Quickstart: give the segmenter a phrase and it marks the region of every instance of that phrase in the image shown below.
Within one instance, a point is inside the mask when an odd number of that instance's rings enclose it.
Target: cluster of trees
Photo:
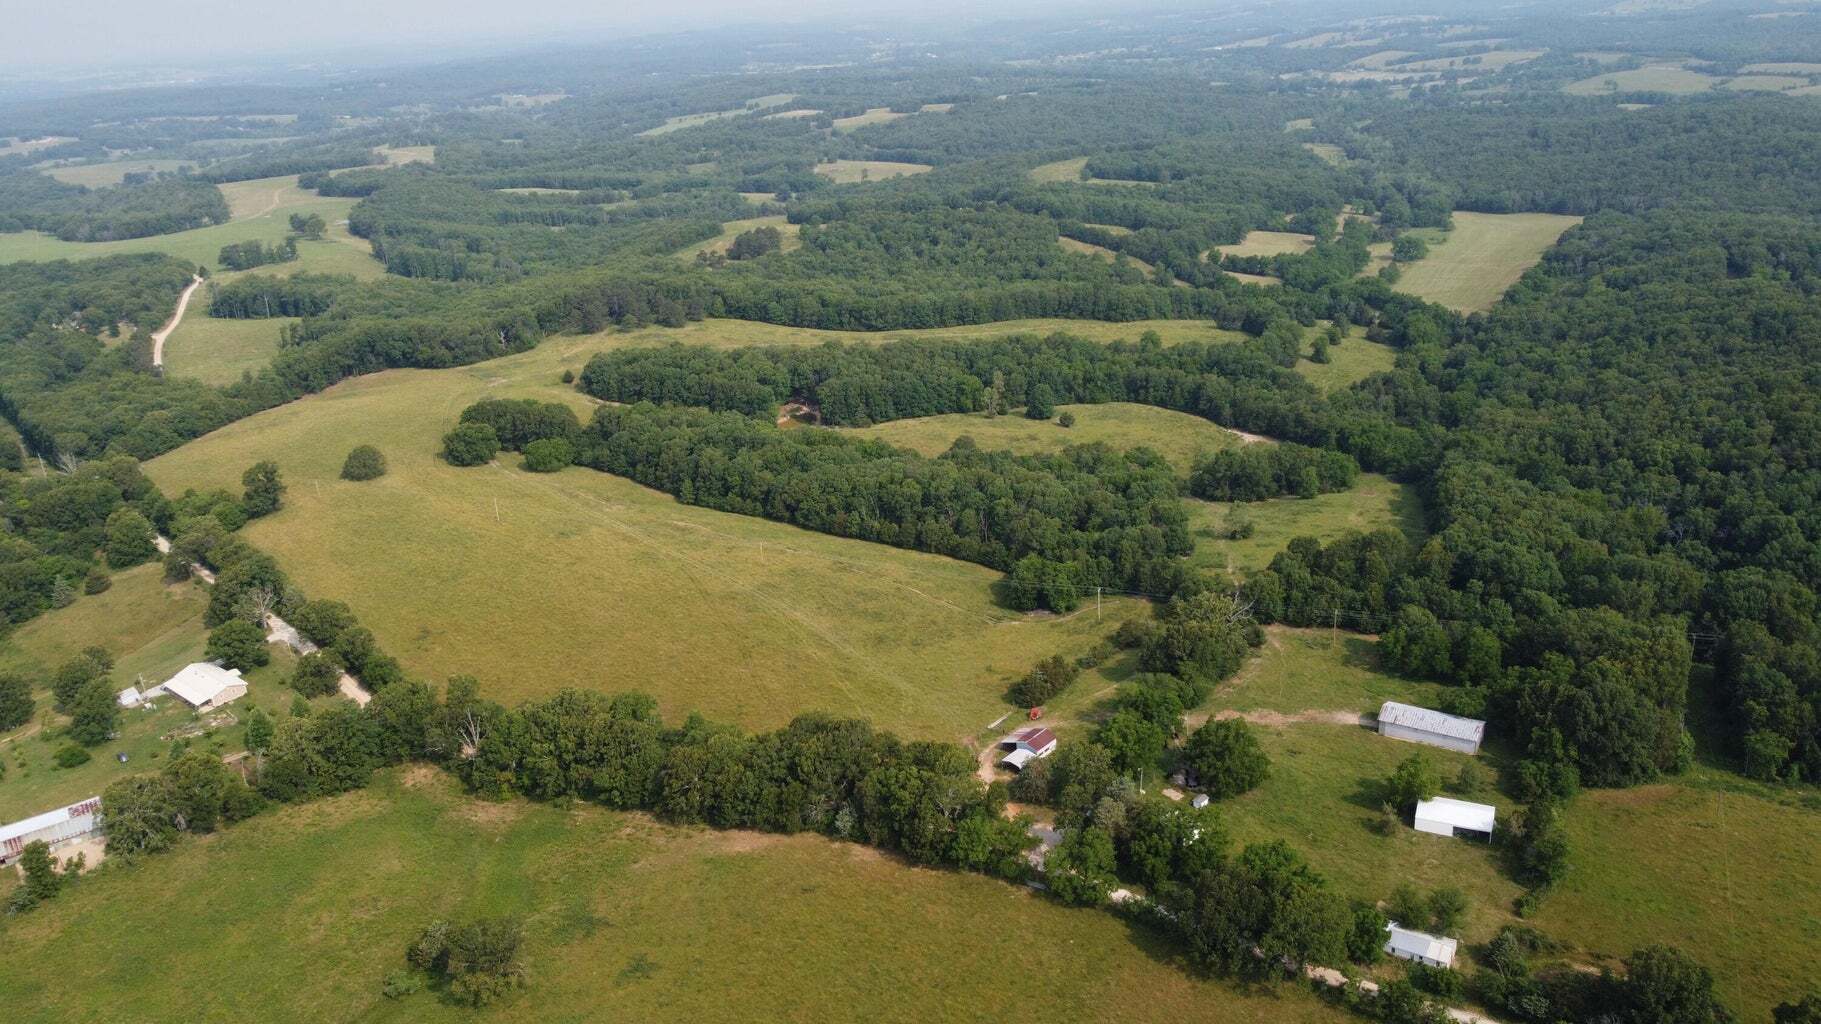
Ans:
[[[1306,498],[1349,489],[1358,477],[1359,464],[1348,454],[1291,443],[1251,444],[1220,451],[1195,467],[1189,479],[1189,490],[1195,497],[1213,501],[1256,501],[1291,495]]]
[[[190,177],[168,177],[98,189],[65,184],[37,172],[0,173],[0,232],[39,230],[65,241],[99,242],[166,234],[227,222],[231,216],[225,199],[214,185]]]
[[[293,261],[297,258],[296,240],[293,236],[283,242],[269,245],[253,240],[222,246],[216,261],[225,269],[231,271],[244,271],[267,265]]]
[[[513,917],[487,917],[457,927],[444,920],[433,921],[407,949],[406,960],[411,968],[445,986],[456,1000],[479,1008],[527,984],[527,970],[521,956],[524,939],[523,922]],[[411,990],[395,976],[387,978],[387,994],[397,999]]]
[[[1021,583],[1034,555],[1046,581],[1039,591],[1013,585],[1015,600],[1068,607],[1095,587],[1160,594],[1174,593],[1188,574],[1179,558],[1192,548],[1173,473],[1160,457],[1143,451],[1126,455],[1098,445],[1073,447],[1055,455],[1029,456],[983,452],[965,438],[935,460],[879,442],[823,431],[780,431],[771,424],[732,414],[641,405],[601,407],[577,439],[575,461],[671,493],[684,502],[787,522],[822,532],[948,555],[1009,572],[1019,565]]]

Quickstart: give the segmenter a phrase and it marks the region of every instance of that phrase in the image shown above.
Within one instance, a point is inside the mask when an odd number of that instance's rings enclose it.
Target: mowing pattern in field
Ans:
[[[1396,289],[1463,312],[1482,311],[1491,308],[1567,229],[1581,222],[1579,217],[1544,214],[1491,214],[1455,212],[1454,227],[1426,258],[1404,268]]]
[[[496,468],[454,469],[436,457],[438,440],[463,407],[480,398],[527,394],[569,401],[585,411],[586,399],[557,383],[558,374],[613,341],[599,338],[552,340],[530,353],[459,370],[391,372],[358,379],[228,427],[149,464],[148,472],[170,493],[191,486],[235,486],[244,467],[264,457],[278,460],[290,488],[285,510],[248,526],[249,540],[274,554],[307,591],[346,599],[408,669],[431,681],[470,672],[506,702],[567,687],[650,690],[671,713],[692,709],[751,726],[771,726],[812,708],[859,715],[915,735],[951,738],[970,734],[1004,712],[1003,680],[1055,651],[1079,652],[1143,607],[1132,601],[1107,602],[1104,618],[1026,619],[994,606],[991,570],[927,555],[811,533],[768,521],[685,506],[619,478],[579,469],[552,476],[524,473],[510,455]],[[349,447],[376,443],[391,463],[387,477],[359,485],[337,479]]]
[[[438,772],[389,773],[371,790],[274,812],[126,871],[105,873],[59,897],[57,907],[11,922],[0,992],[14,1024],[60,1024],[99,1020],[170,1022],[473,1021],[477,1014],[423,991],[394,1004],[380,993],[384,976],[401,967],[404,947],[432,919],[511,913],[526,920],[530,987],[483,1013],[501,1024],[612,1020],[954,1022],[1024,1018],[1303,1024],[1347,1019],[1294,986],[1251,994],[1180,971],[1156,937],[1103,912],[1065,909],[1023,889],[964,873],[911,869],[867,849],[820,839],[674,829],[596,808],[484,803],[461,797]]]
[[[963,434],[972,437],[984,450],[1008,450],[1024,454],[1052,453],[1072,444],[1102,443],[1123,450],[1146,446],[1166,457],[1179,472],[1186,473],[1194,463],[1216,451],[1241,443],[1235,434],[1199,417],[1139,404],[1111,403],[1099,405],[1058,405],[1056,413],[1069,412],[1077,418],[1073,428],[1062,428],[1052,419],[1038,421],[1025,418],[1020,411],[988,419],[980,414],[956,414],[897,421],[856,431],[933,457],[944,452]]]

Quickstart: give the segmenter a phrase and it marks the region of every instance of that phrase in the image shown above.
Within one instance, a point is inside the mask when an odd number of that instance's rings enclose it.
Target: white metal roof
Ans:
[[[1479,742],[1484,738],[1485,722],[1393,701],[1387,701],[1382,706],[1378,716],[1380,721],[1464,740]]]
[[[1451,965],[1458,946],[1457,940],[1408,929],[1394,922],[1386,925],[1388,940],[1384,948],[1386,952],[1407,957],[1419,957]]]
[[[130,686],[117,693],[117,703],[124,707],[131,707],[141,702],[143,696],[136,687]]]
[[[1493,831],[1497,812],[1494,806],[1440,797],[1418,802],[1414,816],[1420,820],[1438,821],[1453,827],[1488,833]]]
[[[161,688],[195,707],[211,701],[221,694],[227,687],[244,682],[238,670],[228,670],[207,661],[189,664],[164,684]]]
[[[99,804],[99,796],[94,796],[70,805],[41,813],[32,817],[4,825],[0,825],[0,843],[32,833],[46,827],[82,815],[71,812],[88,804]],[[92,809],[84,813],[94,813]]]
[[[1027,748],[1021,748],[1013,751],[1000,759],[998,763],[1020,770],[1029,762],[1038,756],[1035,752]]]

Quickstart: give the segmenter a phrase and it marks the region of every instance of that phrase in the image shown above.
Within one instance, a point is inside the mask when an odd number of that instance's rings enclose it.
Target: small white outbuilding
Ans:
[[[1033,760],[1048,757],[1054,752],[1058,744],[1057,738],[1048,728],[1031,727],[1019,730],[1003,738],[1000,742],[1000,748],[1009,752],[998,761],[1000,765],[1015,771],[1020,771]]]
[[[1419,831],[1437,835],[1484,839],[1489,841],[1495,828],[1496,810],[1493,806],[1441,797],[1418,802],[1414,817],[1414,827]]]
[[[1377,718],[1378,732],[1384,736],[1477,755],[1484,736],[1485,722],[1393,701],[1387,701],[1382,705]]]
[[[199,711],[211,710],[225,705],[246,695],[247,685],[238,670],[230,670],[209,662],[189,664],[159,688],[170,693]]]
[[[1388,939],[1383,949],[1389,955],[1410,961],[1422,963],[1432,967],[1450,968],[1458,947],[1457,940],[1405,928],[1394,922],[1386,925]]]

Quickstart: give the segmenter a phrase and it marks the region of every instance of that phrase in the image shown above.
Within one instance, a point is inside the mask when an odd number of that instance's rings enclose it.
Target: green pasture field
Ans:
[[[1579,223],[1582,218],[1550,214],[1492,214],[1457,212],[1453,216],[1454,226],[1422,261],[1403,266],[1396,290],[1464,312],[1482,311],[1491,308],[1566,230]]]
[[[1223,330],[1207,320],[1147,320],[1116,322],[1051,318],[1032,318],[952,327],[871,332],[836,331],[783,326],[754,321],[714,319],[690,323],[681,328],[651,327],[628,331],[614,329],[591,337],[598,349],[614,346],[660,345],[675,342],[719,348],[734,348],[765,345],[806,345],[834,341],[854,343],[923,338],[966,340],[1020,334],[1048,335],[1059,332],[1097,342],[1137,342],[1146,331],[1158,334],[1165,346],[1194,341],[1211,343],[1237,341],[1246,337],[1242,333]]]
[[[1018,615],[993,603],[994,571],[948,559],[811,533],[764,520],[691,507],[613,476],[579,468],[551,476],[524,473],[510,454],[494,467],[453,469],[437,456],[439,441],[463,407],[483,397],[531,396],[569,402],[586,414],[588,401],[556,378],[617,338],[551,339],[532,352],[461,369],[389,372],[361,378],[236,423],[152,462],[147,470],[166,491],[237,484],[244,467],[263,458],[277,459],[289,488],[284,510],[248,525],[248,540],[273,554],[306,592],[346,600],[408,670],[433,682],[461,672],[477,675],[490,694],[509,702],[571,686],[602,690],[647,689],[670,714],[693,710],[748,726],[775,726],[808,709],[860,715],[911,735],[951,739],[971,734],[1006,711],[1002,680],[1052,653],[1077,654],[1145,607],[1135,600],[1107,601],[1104,620]],[[358,485],[337,478],[347,450],[361,442],[378,445],[390,464],[386,477]]]
[[[1242,443],[1233,433],[1201,417],[1140,404],[1112,403],[1095,405],[1058,405],[1056,413],[1070,412],[1077,418],[1073,428],[1059,427],[1054,418],[1038,421],[1025,418],[1020,409],[991,419],[979,413],[954,414],[890,422],[856,431],[932,457],[943,453],[962,435],[972,436],[982,449],[1034,454],[1054,452],[1073,444],[1104,443],[1121,450],[1147,446],[1165,457],[1181,473],[1186,474],[1193,464],[1215,451]]]
[[[1709,91],[1717,86],[1723,79],[1680,67],[1664,65],[1652,65],[1634,69],[1606,73],[1571,83],[1563,87],[1563,91],[1576,95],[1597,95],[1609,93],[1656,92],[1670,94],[1691,94]]]
[[[1238,577],[1267,567],[1272,557],[1298,536],[1314,536],[1326,543],[1350,532],[1365,532],[1388,527],[1400,529],[1416,540],[1424,534],[1421,505],[1415,489],[1376,474],[1362,474],[1350,490],[1307,498],[1281,498],[1258,502],[1220,503],[1188,499],[1190,526],[1197,543],[1190,563],[1203,570]],[[1234,508],[1254,523],[1255,533],[1247,539],[1227,539]]]
[[[1297,363],[1296,370],[1325,394],[1343,389],[1367,378],[1376,373],[1390,371],[1395,365],[1397,350],[1390,346],[1366,340],[1358,333],[1329,348],[1330,362],[1321,365],[1304,358]]]
[[[1335,144],[1307,142],[1302,143],[1302,147],[1324,161],[1334,166],[1345,166],[1350,162],[1343,148]]]
[[[1058,236],[1058,244],[1068,252],[1098,257],[1110,263],[1115,263],[1124,255],[1125,262],[1150,277],[1155,271],[1153,265],[1147,262],[1115,251],[1105,247],[1064,236]]]
[[[163,352],[165,371],[170,376],[191,378],[215,385],[227,385],[239,380],[247,372],[255,373],[267,365],[278,350],[280,333],[284,326],[298,323],[300,318],[238,319],[214,318],[208,315],[206,286],[193,301],[182,322],[166,341]]]
[[[912,115],[893,111],[887,107],[870,108],[860,115],[834,119],[833,124],[835,132],[851,132],[867,126],[889,123]]]
[[[818,164],[814,169],[816,173],[828,178],[838,184],[858,183],[864,181],[880,181],[900,177],[926,173],[932,169],[929,165],[913,163],[882,161],[837,160]]]
[[[1079,157],[1041,165],[1030,170],[1027,175],[1033,180],[1042,183],[1070,183],[1082,181],[1081,176],[1088,162],[1089,157]]]
[[[281,242],[291,233],[288,218],[294,213],[318,213],[330,224],[323,240],[299,242],[299,260],[260,269],[260,272],[291,274],[305,271],[375,277],[383,275],[384,267],[372,259],[367,242],[349,235],[344,222],[356,200],[339,198],[323,198],[296,186],[296,175],[221,185],[233,218],[227,223],[170,234],[108,242],[66,242],[39,232],[0,233],[0,263],[30,260],[80,259],[125,253],[162,252],[218,271],[217,258],[223,245],[253,240],[269,244]]]
[[[424,990],[394,1002],[381,994],[384,977],[402,968],[404,948],[432,919],[514,914],[525,920],[529,986],[481,1014],[502,1024],[608,1020],[961,1022],[1067,1016],[1116,1024],[1163,1019],[1224,1024],[1340,1024],[1346,1017],[1293,985],[1251,991],[1183,971],[1161,937],[1103,911],[1067,909],[1027,890],[972,874],[912,868],[868,848],[821,839],[675,828],[594,807],[477,802],[458,793],[450,779],[430,768],[385,772],[369,790],[271,812],[137,865],[104,868],[39,911],[7,923],[8,970],[0,973],[0,993],[15,1024],[116,1020],[163,1022],[473,1021],[478,1014]]]
[[[0,821],[10,821],[98,794],[114,779],[158,767],[170,753],[173,734],[199,721],[189,708],[172,698],[155,699],[149,706],[121,710],[119,738],[91,749],[92,760],[69,770],[56,767],[51,757],[66,742],[60,731],[66,720],[50,711],[49,672],[87,646],[103,646],[117,662],[110,676],[112,689],[157,686],[190,662],[202,660],[207,634],[202,618],[208,596],[200,583],[164,584],[160,564],[146,564],[116,574],[114,586],[100,595],[78,597],[77,603],[30,620],[0,644],[0,670],[20,672],[39,684],[35,720],[0,738],[0,758],[6,762],[6,775],[0,782]],[[290,706],[293,692],[282,684],[292,662],[288,652],[273,647],[274,664],[248,673],[249,694],[227,707],[233,720],[192,741],[217,746],[226,753],[243,749],[244,715],[255,705],[279,715]],[[130,759],[123,765],[115,756],[123,752]]]
[[[789,223],[786,217],[778,215],[725,222],[722,233],[714,238],[693,245],[677,253],[679,258],[693,259],[700,253],[707,252],[726,253],[738,235],[762,227],[774,227],[781,233],[781,251],[789,251],[800,247],[799,225]]]

